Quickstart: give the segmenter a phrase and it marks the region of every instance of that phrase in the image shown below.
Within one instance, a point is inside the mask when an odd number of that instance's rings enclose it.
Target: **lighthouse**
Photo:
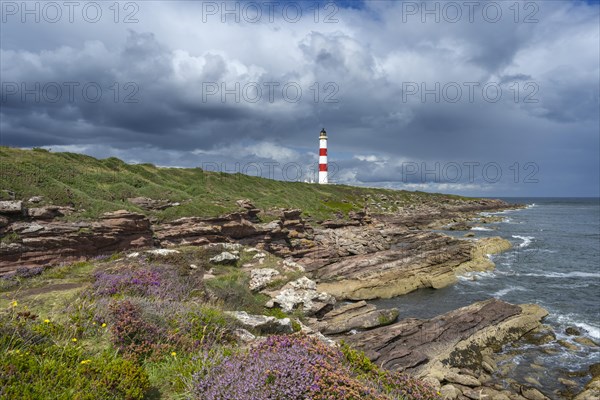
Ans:
[[[327,156],[327,134],[325,130],[326,129],[322,129],[320,133],[319,140],[320,145],[319,152],[319,167],[318,184],[328,184],[328,172],[327,165],[328,167]]]

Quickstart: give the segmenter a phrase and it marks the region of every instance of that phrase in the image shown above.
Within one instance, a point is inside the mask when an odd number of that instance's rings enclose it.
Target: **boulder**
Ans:
[[[147,251],[148,254],[158,255],[163,256],[175,254],[179,254],[180,252],[181,251],[170,249],[155,249]]]
[[[476,387],[481,386],[481,382],[477,379],[471,376],[467,375],[459,374],[454,372],[450,372],[445,375],[444,380],[451,383],[459,384],[463,386],[472,387]]]
[[[14,215],[15,214],[22,214],[23,210],[23,202],[21,201],[0,201],[0,214]]]
[[[247,330],[242,328],[238,328],[233,331],[233,334],[241,341],[245,343],[249,343],[254,341],[257,339],[256,336]]]
[[[236,311],[234,312],[226,312],[231,316],[238,320],[243,327],[263,334],[288,333],[292,333],[293,329],[290,318],[278,319],[272,316],[256,315],[249,314],[243,311]]]
[[[300,215],[301,217],[302,210],[298,209],[286,209],[288,210],[283,210],[283,220],[299,220],[301,219]]]
[[[444,399],[452,400],[457,399],[460,394],[461,396],[461,392],[454,386],[450,384],[449,384],[442,386],[440,390],[440,396]]]
[[[325,344],[332,347],[336,347],[336,349],[339,345],[337,342],[327,337],[317,330],[305,325],[300,321],[297,322],[300,324],[300,332],[310,337],[313,337],[319,340]]]
[[[34,219],[52,219],[58,217],[64,216],[73,213],[74,209],[69,207],[49,206],[39,207],[31,208],[27,209],[27,216]]]
[[[240,258],[238,255],[225,251],[216,256],[210,258],[210,262],[215,263],[213,264],[230,265],[235,265]]]
[[[267,302],[266,306],[270,308],[278,306],[285,312],[290,312],[299,308],[307,315],[314,315],[329,309],[335,304],[335,298],[328,293],[317,291],[317,287],[315,282],[303,276],[297,280],[287,283],[281,290],[273,292],[266,292],[272,298]]]
[[[269,268],[263,268],[261,269],[252,269],[250,272],[250,279],[249,286],[250,290],[254,291],[258,291],[266,287],[270,283],[272,282],[275,277],[280,275],[279,271]]]

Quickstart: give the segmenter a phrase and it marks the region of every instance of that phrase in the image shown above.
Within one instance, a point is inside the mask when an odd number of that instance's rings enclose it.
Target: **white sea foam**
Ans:
[[[497,272],[493,271],[481,271],[479,272],[468,272],[462,275],[459,275],[458,278],[460,281],[474,283],[479,284],[479,280],[483,279],[484,278],[491,278],[495,276]]]
[[[526,247],[530,245],[532,241],[535,237],[531,236],[524,236],[516,235],[512,235],[513,238],[523,240],[523,242],[519,244],[519,247],[522,248]]]
[[[513,291],[524,291],[528,290],[523,287],[519,286],[512,286],[500,290],[492,294],[494,295],[491,296],[499,298]]]
[[[568,325],[574,325],[586,331],[589,336],[597,340],[600,339],[600,327],[596,325],[588,324],[589,323],[579,321],[574,315],[570,314],[566,315],[559,315],[557,319],[561,324]]]
[[[600,278],[600,273],[590,272],[573,271],[565,273],[555,272],[535,273],[531,273],[521,274],[524,276],[540,277],[559,278],[569,278],[573,277],[578,278]]]
[[[476,227],[472,227],[471,230],[476,231],[492,231],[493,229],[483,227],[475,226]]]
[[[593,337],[595,339],[600,339],[600,327],[593,326],[583,322],[575,322],[575,325],[582,328],[587,332],[589,336]]]

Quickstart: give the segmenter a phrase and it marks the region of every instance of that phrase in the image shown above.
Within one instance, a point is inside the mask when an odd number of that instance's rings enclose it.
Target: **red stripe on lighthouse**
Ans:
[[[320,150],[319,155],[322,156],[327,156],[327,148],[320,148]]]
[[[327,164],[319,164],[319,171],[327,171]]]

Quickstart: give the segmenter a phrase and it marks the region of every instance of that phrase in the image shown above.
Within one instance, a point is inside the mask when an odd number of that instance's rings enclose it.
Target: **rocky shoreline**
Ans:
[[[278,307],[287,312],[297,311],[304,315],[303,331],[329,343],[342,340],[365,353],[373,362],[387,369],[408,372],[423,379],[449,399],[524,399],[535,400],[548,398],[540,389],[526,382],[508,382],[498,365],[502,361],[499,351],[505,346],[542,331],[546,311],[535,305],[514,305],[493,299],[473,304],[427,320],[403,319],[399,309],[376,309],[368,300],[399,296],[421,288],[443,288],[456,282],[458,276],[467,272],[493,269],[494,265],[487,256],[510,249],[510,242],[498,237],[476,240],[468,238],[459,239],[434,231],[439,229],[468,230],[474,224],[493,222],[493,217],[481,217],[480,212],[515,208],[499,200],[455,201],[433,205],[423,204],[387,214],[352,212],[345,218],[323,221],[308,221],[302,218],[302,210],[271,210],[268,222],[261,222],[261,212],[246,200],[239,200],[240,212],[212,218],[188,217],[165,223],[158,223],[141,214],[122,211],[107,213],[95,221],[66,222],[62,218],[75,210],[67,207],[53,206],[39,207],[29,201],[0,201],[0,275],[10,275],[33,268],[71,262],[116,252],[155,249],[175,249],[180,246],[219,246],[222,251],[212,262],[225,264],[239,259],[239,251],[254,251],[253,261],[240,267],[251,275],[250,288],[269,297],[268,307]],[[291,322],[271,317],[238,314],[232,314],[247,326],[265,333],[292,332]],[[593,399],[600,395],[600,379],[597,366],[589,372],[593,379],[575,399]],[[263,260],[270,254],[284,259],[279,269],[263,267]],[[132,200],[150,207],[170,207],[172,203],[138,198]],[[275,290],[269,284],[288,273],[296,277]],[[239,332],[246,341],[257,340],[250,332]],[[205,271],[204,279],[211,279],[210,271]]]

